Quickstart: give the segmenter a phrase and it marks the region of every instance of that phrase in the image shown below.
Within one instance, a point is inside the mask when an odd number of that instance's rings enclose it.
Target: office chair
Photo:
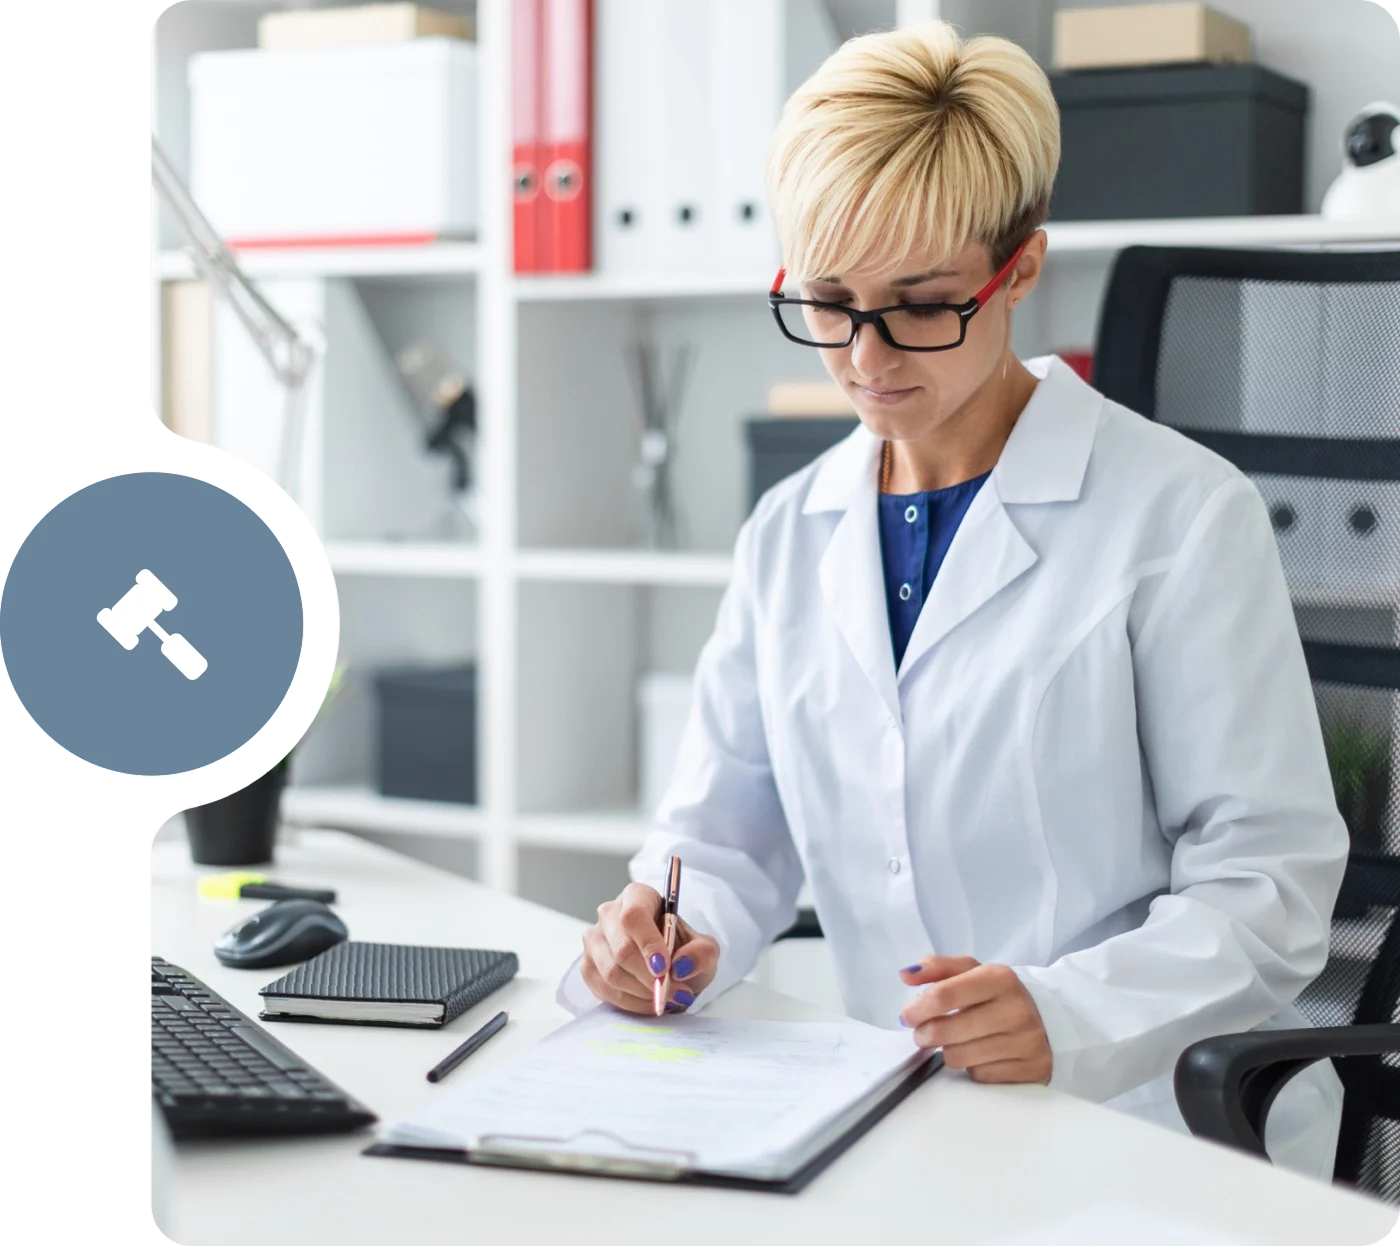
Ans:
[[[1226,457],[1255,481],[1269,507],[1326,738],[1335,791],[1353,839],[1344,884],[1332,919],[1330,960],[1296,1004],[1318,1028],[1224,1035],[1197,1042],[1183,1052],[1174,1072],[1177,1101],[1192,1132],[1262,1156],[1265,1119],[1276,1094],[1291,1076],[1317,1059],[1332,1057],[1346,1091],[1334,1179],[1400,1203],[1400,841],[1400,788],[1394,783],[1400,731],[1400,252],[1287,252],[1134,247],[1117,258],[1102,309],[1095,353],[1094,384],[1112,399],[1184,433]]]

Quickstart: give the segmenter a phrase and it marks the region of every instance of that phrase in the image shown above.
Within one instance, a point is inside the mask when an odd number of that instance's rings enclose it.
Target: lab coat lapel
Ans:
[[[803,513],[844,509],[819,563],[819,578],[824,603],[862,670],[896,721],[900,718],[893,653],[885,596],[876,497],[878,484],[876,470],[880,442],[861,427],[834,450],[814,480]]]
[[[1024,361],[1039,382],[1010,435],[997,466],[969,507],[925,602],[896,676],[883,579],[877,505],[879,440],[861,425],[826,457],[811,484],[802,513],[845,510],[820,560],[820,580],[824,600],[859,664],[897,722],[902,720],[897,683],[923,654],[1033,566],[1039,557],[1014,522],[1010,506],[1076,501],[1080,495],[1102,409],[1103,398],[1057,357],[1046,356]]]
[[[994,476],[978,491],[953,540],[916,621],[899,670],[899,678],[928,650],[958,625],[1034,565],[1038,556],[1012,522],[996,492]]]
[[[1036,564],[1038,555],[1017,527],[1009,507],[1078,501],[1102,411],[1103,398],[1056,356],[1046,356],[1024,361],[1039,383],[1017,421],[992,474],[975,497],[955,535],[918,618],[899,669],[899,680],[932,646]]]

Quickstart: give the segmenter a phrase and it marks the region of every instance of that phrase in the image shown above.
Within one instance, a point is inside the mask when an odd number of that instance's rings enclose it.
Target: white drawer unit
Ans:
[[[423,241],[477,235],[477,48],[475,43],[438,36],[392,44],[271,51],[241,48],[192,56],[189,67],[192,191],[216,228],[233,244],[316,244]]]
[[[1392,482],[1339,481],[1323,483],[1326,522],[1332,554],[1328,579],[1339,588],[1362,594],[1375,593],[1378,602],[1393,603],[1400,601],[1400,484]]]
[[[1328,545],[1330,530],[1323,508],[1323,488],[1317,481],[1303,478],[1260,474],[1251,477],[1258,488],[1268,509],[1286,578],[1292,590],[1317,590],[1325,584],[1330,559]]]

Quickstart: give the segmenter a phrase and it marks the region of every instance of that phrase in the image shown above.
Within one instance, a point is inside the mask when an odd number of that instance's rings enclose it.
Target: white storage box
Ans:
[[[233,244],[302,245],[426,241],[441,237],[475,237],[477,230],[476,124],[476,44],[450,38],[425,38],[394,44],[271,51],[247,49],[201,53],[190,60],[192,192],[215,227]]]
[[[650,672],[639,676],[637,688],[639,720],[639,812],[648,817],[654,814],[669,784],[690,709],[693,677],[688,674]]]

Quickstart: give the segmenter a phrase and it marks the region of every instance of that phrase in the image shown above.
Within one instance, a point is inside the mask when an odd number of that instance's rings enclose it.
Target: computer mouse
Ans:
[[[231,967],[257,969],[281,966],[305,961],[348,938],[348,929],[340,918],[323,902],[303,899],[289,899],[276,902],[260,910],[223,933],[214,945],[214,954],[220,962]]]

